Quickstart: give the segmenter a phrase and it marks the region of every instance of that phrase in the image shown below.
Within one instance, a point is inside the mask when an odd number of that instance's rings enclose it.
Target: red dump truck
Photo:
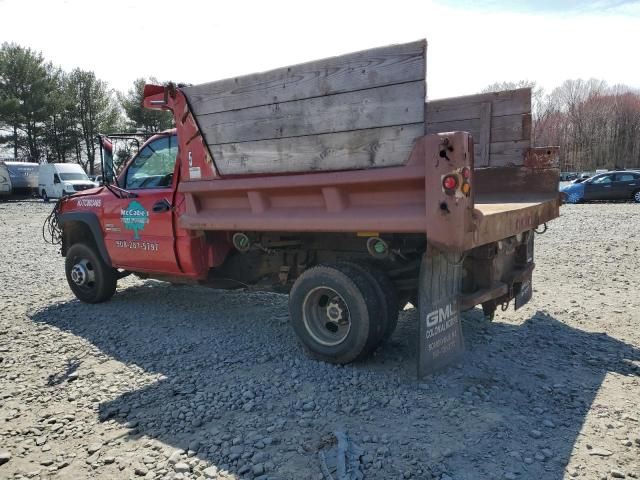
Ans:
[[[481,304],[487,316],[515,298],[516,309],[531,298],[534,230],[559,215],[557,148],[531,148],[531,91],[526,89],[425,102],[426,41],[375,49],[241,77],[192,86],[145,86],[144,106],[174,113],[175,129],[152,136],[116,176],[108,140],[102,137],[104,185],[59,200],[49,224],[59,236],[68,282],[77,299],[92,303],[107,301],[115,292],[118,279],[133,272],[139,277],[225,288],[255,288],[289,292],[290,322],[303,345],[317,359],[344,364],[367,356],[394,333],[399,310],[408,302],[419,305],[421,355],[426,370],[447,360],[462,345],[459,312]]]

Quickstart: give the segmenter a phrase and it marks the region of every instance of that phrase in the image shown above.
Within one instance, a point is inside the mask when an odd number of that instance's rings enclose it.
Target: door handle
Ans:
[[[155,213],[159,213],[166,212],[172,209],[170,204],[166,199],[162,199],[154,204],[151,210]]]

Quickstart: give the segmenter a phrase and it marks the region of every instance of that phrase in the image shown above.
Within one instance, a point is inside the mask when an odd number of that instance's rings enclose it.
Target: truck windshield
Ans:
[[[71,181],[84,180],[88,180],[88,176],[86,174],[82,173],[60,173],[59,175],[62,181]]]
[[[178,146],[177,141],[177,136],[172,135],[159,138],[151,142],[144,147],[133,161],[129,167],[126,176],[126,188],[131,189],[135,189],[168,187],[171,185],[176,159]]]

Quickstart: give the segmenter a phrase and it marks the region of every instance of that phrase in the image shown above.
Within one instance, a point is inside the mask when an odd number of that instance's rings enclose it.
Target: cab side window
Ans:
[[[178,148],[177,137],[174,135],[160,138],[150,143],[141,150],[128,168],[126,176],[125,188],[132,189],[164,188],[171,186]]]

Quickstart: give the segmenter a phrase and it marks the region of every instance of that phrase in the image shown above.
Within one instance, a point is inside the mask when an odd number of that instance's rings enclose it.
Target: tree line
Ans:
[[[3,43],[0,48],[0,146],[9,151],[14,159],[36,162],[78,162],[90,174],[95,173],[98,147],[95,140],[99,133],[107,134],[119,131],[139,131],[151,133],[172,127],[172,116],[167,112],[151,111],[142,108],[143,91],[147,78],[138,78],[126,94],[112,90],[106,82],[96,77],[95,73],[77,68],[68,72],[45,60],[42,54],[14,43]],[[148,78],[149,83],[157,83],[156,78]]]
[[[3,43],[0,48],[0,148],[10,151],[14,159],[38,162],[75,162],[81,164],[89,174],[94,174],[97,157],[96,135],[124,131],[140,131],[152,133],[172,127],[172,116],[167,112],[152,111],[142,108],[143,91],[145,83],[159,83],[155,78],[137,78],[127,93],[117,92],[92,72],[76,68],[68,72],[45,60],[42,54],[14,43]],[[533,94],[533,118],[532,139],[535,146],[559,145],[561,149],[561,169],[565,171],[582,171],[600,168],[640,168],[640,92],[624,85],[609,86],[602,80],[568,80],[547,94],[532,81],[494,83],[485,88],[484,92],[531,86]]]
[[[565,80],[560,86],[547,93],[534,82],[528,81],[494,83],[485,88],[483,92],[497,91],[523,87],[531,87],[533,116],[532,135],[533,144],[537,146],[560,145],[560,167],[562,171],[593,171],[597,169],[640,169],[640,91],[624,85],[609,86],[605,81],[593,79],[587,80]]]

